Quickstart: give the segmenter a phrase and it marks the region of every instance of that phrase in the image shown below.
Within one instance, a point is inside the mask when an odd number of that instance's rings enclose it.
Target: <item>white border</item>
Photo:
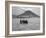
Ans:
[[[9,14],[10,12],[10,18],[9,16],[10,20],[10,24],[9,26],[10,30],[9,28],[9,34],[20,34],[31,33],[43,33],[43,7],[38,5],[27,5],[15,4],[10,4],[10,9]],[[23,7],[40,7],[40,11],[41,9],[40,14],[40,30],[37,30],[33,31],[35,30],[29,31],[12,31],[12,6],[16,6]]]

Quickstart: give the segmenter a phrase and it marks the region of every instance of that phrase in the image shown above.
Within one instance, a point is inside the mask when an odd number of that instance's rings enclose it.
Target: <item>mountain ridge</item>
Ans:
[[[17,16],[15,15],[13,15],[13,19],[14,17],[19,18],[24,18],[28,17],[26,18],[31,17],[41,17],[37,15],[36,14],[29,10],[26,10],[28,11],[24,11],[26,12],[22,14]]]

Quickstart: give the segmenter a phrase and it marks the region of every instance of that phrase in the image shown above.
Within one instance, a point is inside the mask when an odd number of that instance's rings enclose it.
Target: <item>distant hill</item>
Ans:
[[[29,10],[26,10],[28,11],[24,11],[26,12],[17,16],[15,15],[13,15],[13,18],[16,18],[14,17],[19,18],[26,18],[37,17],[41,17],[37,15],[36,14]]]

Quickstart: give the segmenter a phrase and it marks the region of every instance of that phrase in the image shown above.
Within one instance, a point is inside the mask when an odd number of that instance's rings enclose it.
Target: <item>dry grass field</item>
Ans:
[[[31,18],[20,18],[22,19],[18,18],[13,18],[12,21],[12,31],[22,31],[26,30],[24,31],[29,30],[39,30],[40,28],[40,17],[35,17]],[[20,20],[24,20],[23,19],[28,21],[28,24],[20,24]]]

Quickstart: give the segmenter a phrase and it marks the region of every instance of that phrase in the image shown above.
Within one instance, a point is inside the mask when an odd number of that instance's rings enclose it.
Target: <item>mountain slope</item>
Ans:
[[[33,11],[28,10],[26,11],[24,11],[26,12],[22,14],[17,16],[13,15],[13,19],[14,17],[21,18],[25,18],[28,17],[26,18],[33,17],[41,17],[37,15],[32,12]]]

